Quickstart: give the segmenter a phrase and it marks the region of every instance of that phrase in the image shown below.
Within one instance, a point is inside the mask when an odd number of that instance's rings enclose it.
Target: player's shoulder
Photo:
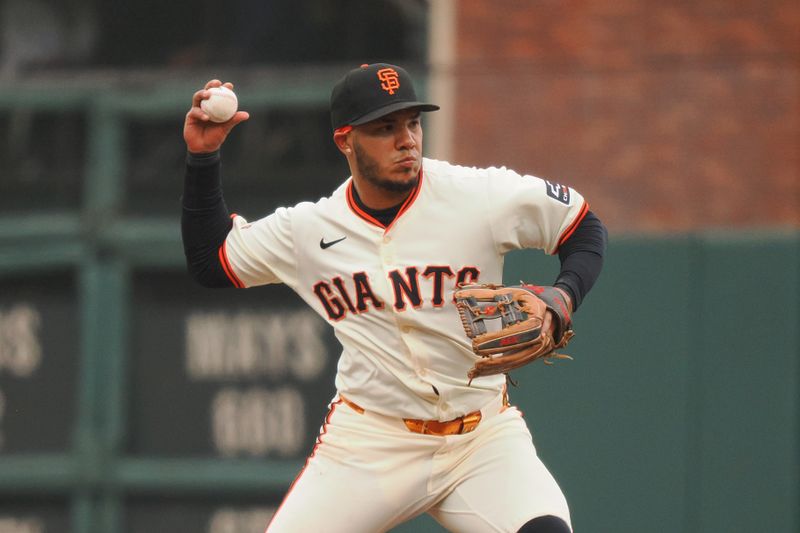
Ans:
[[[425,157],[423,160],[423,168],[426,175],[441,177],[475,177],[481,174],[484,169],[480,169],[476,167],[471,167],[454,164],[447,161],[434,159]]]
[[[271,232],[277,228],[283,228],[281,231],[297,234],[318,227],[323,221],[332,219],[336,220],[342,217],[340,206],[345,203],[336,197],[344,194],[344,185],[335,190],[333,194],[315,201],[305,200],[290,206],[277,207],[273,212],[251,223],[239,214],[234,217],[234,225],[244,229],[252,227],[261,228]]]
[[[330,195],[320,198],[314,202],[305,202],[305,208],[315,210],[329,210],[334,208],[337,206],[344,206],[348,186],[352,178],[350,178],[341,183]]]
[[[465,180],[484,179],[488,178],[488,169],[458,165],[446,161],[427,158],[423,158],[423,170],[425,178],[434,182],[449,182]]]
[[[486,178],[495,175],[503,174],[520,175],[515,171],[503,166],[491,166],[485,167],[458,165],[447,161],[428,158],[423,158],[423,167],[426,174],[448,176],[470,178]]]
[[[326,213],[340,209],[345,205],[344,199],[346,195],[346,191],[349,180],[347,180],[334,190],[330,195],[315,200],[308,200],[300,202],[286,209],[293,218],[302,217],[314,216],[315,214]]]
[[[430,181],[451,184],[457,184],[462,183],[474,187],[478,181],[488,182],[493,181],[500,181],[521,178],[518,173],[503,166],[495,166],[483,167],[458,165],[446,161],[424,158],[423,161],[423,166],[426,178],[430,178]]]

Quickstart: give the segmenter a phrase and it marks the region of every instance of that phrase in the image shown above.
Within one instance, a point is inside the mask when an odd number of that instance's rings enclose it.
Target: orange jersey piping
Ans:
[[[326,434],[330,420],[337,406],[344,402],[341,398],[332,403],[326,416],[319,435],[315,444],[302,469],[295,478],[290,486],[279,507],[275,512],[269,523],[265,532],[266,533],[268,532],[270,527],[283,507],[288,498],[295,486],[306,471],[312,458],[314,458],[318,449],[322,443],[322,437]]]
[[[227,242],[223,242],[218,251],[220,263],[226,275],[236,288],[245,288],[244,284],[238,277],[233,270],[229,262],[227,255],[226,246]]]
[[[419,195],[421,189],[424,172],[420,171],[419,180],[415,188],[400,208],[394,220],[388,226],[384,226],[383,224],[360,208],[357,204],[353,196],[353,179],[348,184],[346,194],[347,203],[350,208],[357,216],[370,223],[384,229],[385,234],[394,224],[410,207]]]
[[[569,239],[574,232],[577,227],[587,214],[589,210],[589,203],[584,201],[583,205],[579,213],[573,222],[568,226],[559,239],[557,246],[553,253],[557,253],[558,249]]]

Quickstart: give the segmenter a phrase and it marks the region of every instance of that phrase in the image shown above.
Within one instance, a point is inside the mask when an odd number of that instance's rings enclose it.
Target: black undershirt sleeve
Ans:
[[[226,274],[219,259],[218,252],[232,226],[232,222],[223,198],[221,182],[221,164],[219,151],[207,154],[187,154],[183,196],[181,227],[183,244],[188,270],[193,279],[202,286],[214,288],[235,287]]]
[[[566,291],[572,297],[573,305],[573,311],[577,309],[596,281],[602,268],[608,238],[606,228],[597,216],[589,210],[568,240],[562,244],[559,250],[559,257],[561,264],[561,268],[554,285]]]

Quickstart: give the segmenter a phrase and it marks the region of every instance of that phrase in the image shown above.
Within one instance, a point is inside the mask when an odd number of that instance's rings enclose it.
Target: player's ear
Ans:
[[[342,153],[346,155],[350,154],[352,150],[350,138],[351,127],[347,126],[346,127],[340,128],[334,131],[333,138],[334,142]]]

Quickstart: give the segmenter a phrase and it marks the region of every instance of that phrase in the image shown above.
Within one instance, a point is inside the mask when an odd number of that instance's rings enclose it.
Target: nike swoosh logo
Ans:
[[[319,244],[321,249],[326,249],[346,239],[347,238],[346,236],[333,241],[325,242],[323,237],[322,239],[321,239]]]

